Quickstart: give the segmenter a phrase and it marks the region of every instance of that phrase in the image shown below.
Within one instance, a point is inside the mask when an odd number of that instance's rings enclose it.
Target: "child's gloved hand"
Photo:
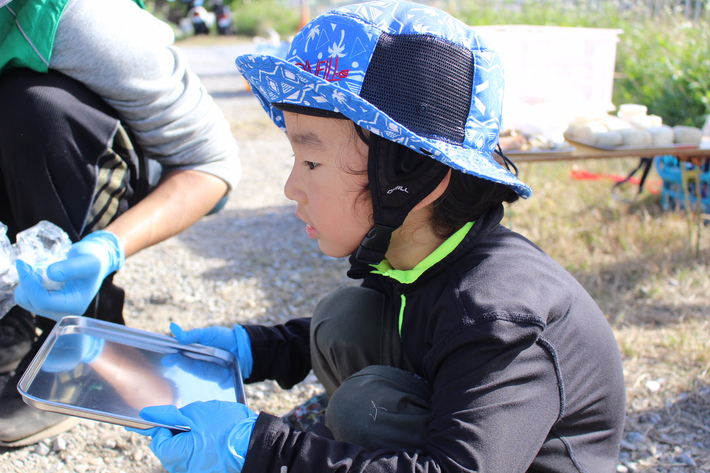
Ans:
[[[199,360],[181,353],[175,353],[163,357],[161,361],[162,365],[168,367],[174,367],[182,371],[187,372],[201,379],[213,382],[223,389],[234,389],[234,378],[232,375],[232,370],[223,365],[211,362]]]
[[[128,430],[153,437],[150,447],[167,471],[192,473],[203,472],[219,472],[240,473],[243,467],[253,429],[258,416],[245,405],[226,401],[193,402],[179,409],[172,405],[147,407],[140,411],[141,417],[150,421],[164,424],[189,426],[191,430],[173,435],[169,429],[158,427],[142,430],[128,428]]]
[[[250,338],[246,330],[240,325],[235,325],[233,330],[225,327],[216,327],[201,328],[185,331],[175,323],[171,323],[170,328],[172,332],[178,341],[183,344],[196,343],[207,346],[224,349],[234,354],[237,358],[243,379],[248,379],[251,374],[253,366],[253,361]]]
[[[92,233],[73,245],[68,252],[66,259],[52,264],[47,268],[46,276],[51,280],[64,283],[64,288],[50,292],[43,287],[41,275],[31,266],[20,260],[16,264],[19,277],[19,283],[14,295],[16,303],[30,312],[58,320],[67,315],[82,315],[96,295],[105,277],[122,267],[125,259],[123,244],[116,234],[103,230]]]

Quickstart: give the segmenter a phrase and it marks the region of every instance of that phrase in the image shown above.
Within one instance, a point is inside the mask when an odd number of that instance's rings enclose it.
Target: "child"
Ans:
[[[168,471],[297,472],[362,471],[615,472],[624,422],[625,398],[620,354],[611,330],[599,308],[573,277],[527,239],[501,226],[503,203],[530,196],[530,188],[494,159],[501,116],[503,75],[499,58],[473,30],[443,12],[417,3],[386,0],[338,8],[313,20],[295,37],[286,60],[265,56],[240,56],[236,64],[275,123],[286,130],[296,159],[284,192],[298,204],[296,213],[326,255],[351,258],[350,277],[362,279],[362,286],[340,288],[319,302],[312,319],[297,319],[276,327],[238,325],[233,329],[214,327],[187,332],[171,327],[181,343],[197,342],[227,349],[236,354],[247,383],[271,378],[287,389],[299,382],[313,369],[329,396],[325,421],[304,432],[267,413],[255,414],[242,404],[217,402],[146,408],[141,416],[159,423],[189,425],[192,432],[175,434],[161,427],[142,432],[154,437],[151,447]]]

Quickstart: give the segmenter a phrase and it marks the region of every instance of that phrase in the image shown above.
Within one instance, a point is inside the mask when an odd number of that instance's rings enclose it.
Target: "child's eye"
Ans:
[[[319,163],[312,162],[308,161],[304,161],[304,165],[311,169],[311,170],[316,168],[319,164]]]

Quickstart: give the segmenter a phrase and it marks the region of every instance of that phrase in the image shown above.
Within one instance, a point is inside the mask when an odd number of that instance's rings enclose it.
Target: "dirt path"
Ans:
[[[116,280],[127,292],[125,315],[128,326],[159,333],[167,333],[169,323],[174,320],[187,329],[207,325],[232,325],[243,322],[270,323],[310,314],[316,302],[326,292],[346,282],[344,262],[322,256],[315,243],[308,239],[302,225],[294,216],[294,207],[283,195],[282,189],[292,162],[290,147],[283,133],[272,124],[235,69],[234,57],[249,50],[249,45],[185,47],[192,65],[229,120],[239,142],[244,175],[223,211],[203,219],[182,234],[134,256],[127,261]],[[104,473],[159,472],[164,470],[148,448],[148,440],[121,427],[86,420],[70,431],[33,446],[12,450],[0,449],[0,473],[100,472]],[[319,390],[313,377],[293,391],[285,392],[270,382],[247,387],[248,402],[253,409],[281,414]]]

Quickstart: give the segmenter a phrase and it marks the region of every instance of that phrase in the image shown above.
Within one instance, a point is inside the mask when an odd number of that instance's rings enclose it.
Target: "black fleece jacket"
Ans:
[[[243,473],[348,472],[484,472],[501,473],[530,472],[615,472],[625,417],[625,391],[620,354],[610,326],[595,302],[572,276],[532,242],[500,225],[503,214],[502,206],[483,216],[453,250],[414,279],[397,273],[373,275],[371,269],[354,264],[350,276],[364,277],[363,285],[382,292],[399,312],[391,316],[401,318],[401,338],[418,374],[432,385],[433,393],[428,445],[421,451],[368,451],[356,445],[334,441],[325,436],[291,430],[277,417],[261,413],[251,439]],[[246,326],[252,341],[254,368],[249,383],[272,378],[286,389],[300,381],[310,372],[309,319],[297,319],[276,327]]]

